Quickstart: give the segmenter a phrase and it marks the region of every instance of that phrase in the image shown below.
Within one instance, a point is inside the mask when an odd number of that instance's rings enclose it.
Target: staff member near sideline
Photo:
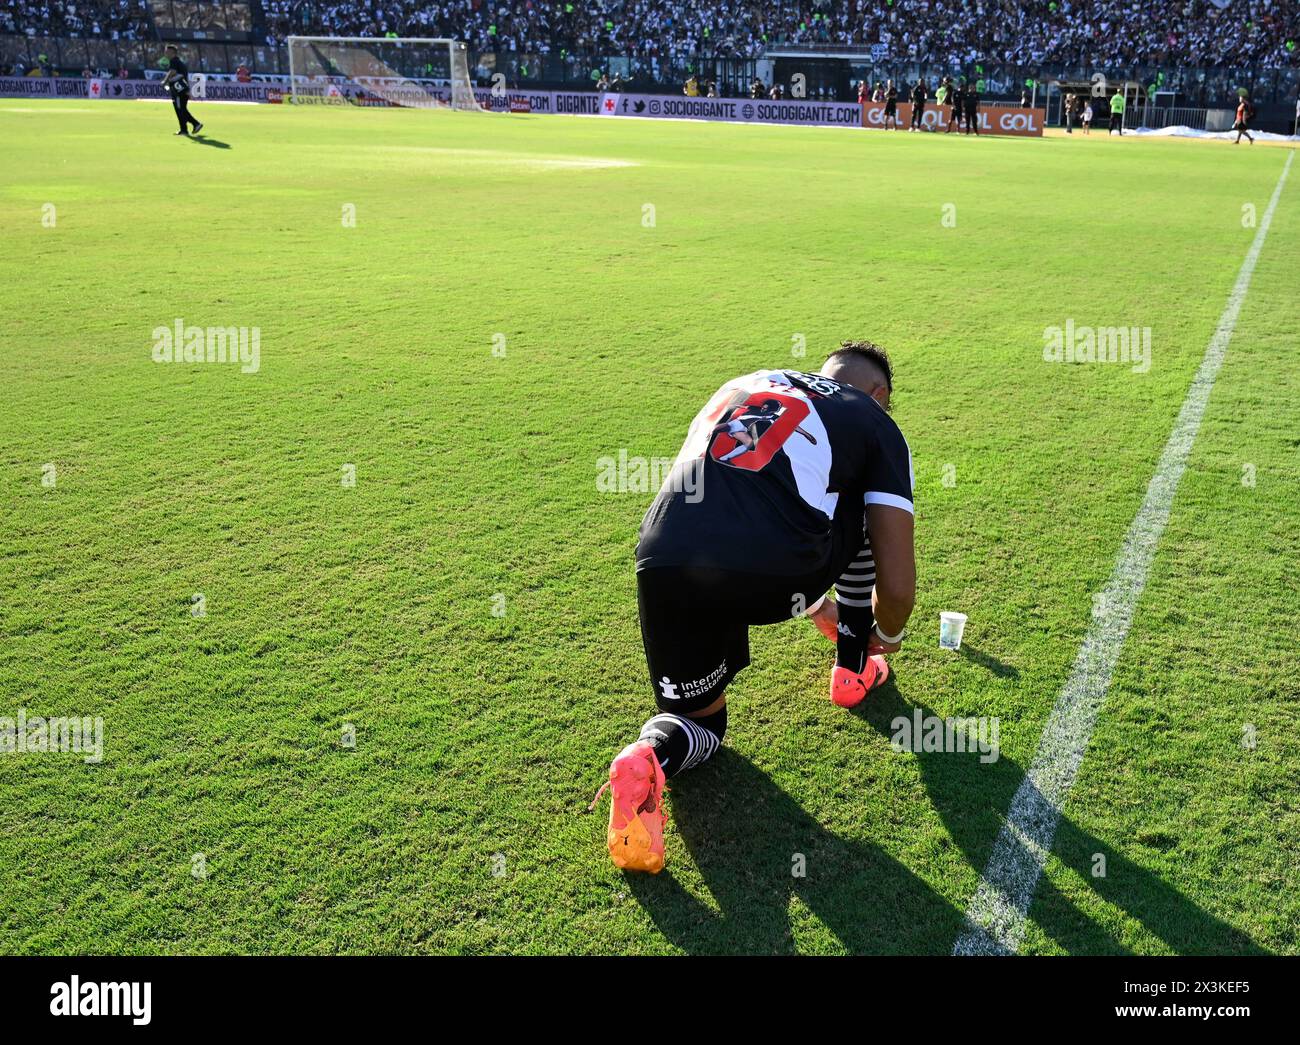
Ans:
[[[960,81],[954,80],[949,97],[952,108],[951,109],[946,133],[952,133],[954,123],[959,134],[961,130],[961,124],[965,106],[964,89]]]
[[[968,83],[964,93],[966,132],[969,136],[973,129],[975,134],[979,135],[980,80],[973,83]]]
[[[923,131],[923,120],[925,105],[929,94],[924,79],[918,79],[911,92],[911,98],[913,106],[909,131]]]
[[[884,119],[882,125],[882,129],[888,129],[889,122],[892,118],[894,125],[893,130],[898,130],[897,113],[898,92],[891,78],[887,83],[885,99]]]
[[[187,65],[180,59],[177,45],[169,44],[165,49],[168,65],[168,70],[162,85],[171,95],[175,112],[180,126],[176,136],[189,136],[188,126],[192,125],[195,134],[202,129],[203,124],[192,116],[188,109],[190,90]]]
[[[1233,129],[1237,131],[1237,137],[1233,144],[1239,144],[1243,134],[1253,145],[1254,139],[1249,132],[1249,121],[1253,116],[1253,105],[1247,96],[1243,95],[1239,97],[1239,103],[1237,107]]]
[[[1110,98],[1110,120],[1108,132],[1108,136],[1118,129],[1121,137],[1123,133],[1123,122],[1126,104],[1124,97],[1120,89],[1116,88],[1114,95]]]

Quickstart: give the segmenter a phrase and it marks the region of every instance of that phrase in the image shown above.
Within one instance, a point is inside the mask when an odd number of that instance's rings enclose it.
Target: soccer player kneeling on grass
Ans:
[[[659,713],[644,723],[639,738],[616,756],[608,771],[612,802],[607,840],[612,859],[622,868],[656,872],[663,868],[664,779],[704,762],[720,748],[727,726],[726,686],[749,662],[748,628],[807,615],[837,648],[829,695],[841,707],[854,707],[890,676],[884,654],[898,650],[915,596],[912,469],[909,446],[888,412],[893,370],[885,352],[869,342],[844,342],[815,374],[786,370],[757,372],[726,383],[695,418],[667,480],[644,518],[636,557],[639,617],[648,667]],[[825,598],[833,584],[837,600]]]

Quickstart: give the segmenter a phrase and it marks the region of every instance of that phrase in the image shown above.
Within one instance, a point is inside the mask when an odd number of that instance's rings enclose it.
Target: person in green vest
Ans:
[[[1123,121],[1125,110],[1125,100],[1120,87],[1116,89],[1110,100],[1110,120],[1108,136],[1118,129],[1121,137],[1123,133]]]

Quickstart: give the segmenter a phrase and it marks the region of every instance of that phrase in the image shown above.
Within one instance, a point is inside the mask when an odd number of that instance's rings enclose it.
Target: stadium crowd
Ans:
[[[773,44],[867,49],[880,44],[891,62],[944,62],[962,67],[976,61],[1015,66],[1046,64],[1113,68],[1137,64],[1251,66],[1267,69],[1295,68],[1300,59],[1300,0],[674,0],[249,0],[253,27],[266,44],[278,47],[291,34],[374,36],[449,36],[465,40],[473,53],[493,51],[530,55],[581,54],[632,58],[633,69],[658,74],[665,63],[676,66],[693,57],[755,58]],[[156,38],[147,0],[0,0],[0,34],[120,40]]]
[[[689,56],[756,57],[771,43],[834,46],[885,45],[892,60],[932,60],[939,56],[960,63],[979,61],[1020,65],[1048,62],[1105,64],[1152,63],[1294,65],[1300,58],[1300,2],[1289,0],[1147,0],[809,0],[526,0],[509,4],[495,0],[345,0],[335,3],[302,3],[295,0],[262,0],[269,43],[281,43],[289,34],[451,36],[466,40],[472,51],[494,50],[543,55],[563,51],[675,60]]]
[[[156,35],[150,23],[150,10],[148,0],[72,0],[65,2],[50,0],[0,0],[0,33],[38,37],[103,38],[113,40],[155,39]]]

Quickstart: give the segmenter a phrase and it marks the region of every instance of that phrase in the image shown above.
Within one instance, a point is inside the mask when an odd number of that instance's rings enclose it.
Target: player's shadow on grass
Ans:
[[[980,651],[967,645],[963,645],[958,651],[960,655],[978,666],[986,669],[999,678],[1019,678],[1019,672],[1015,667],[993,656]]]
[[[897,953],[947,951],[962,925],[962,913],[903,865],[875,845],[847,840],[825,829],[790,796],[747,759],[725,746],[711,761],[674,781],[670,801],[672,819],[720,911],[716,911],[689,893],[673,877],[672,864],[658,876],[628,875],[629,886],[662,932],[672,942],[690,953],[792,953],[795,949],[790,922],[790,903],[795,896],[853,953]],[[801,853],[806,876],[797,876],[799,857]]]
[[[196,135],[191,135],[190,140],[199,144],[222,149],[229,149],[233,147],[229,144],[220,140],[204,136]]]
[[[1052,855],[1107,903],[1125,912],[1178,954],[1267,954],[1245,933],[1210,914],[1157,876],[1063,816],[1059,822],[1051,849]],[[982,874],[1012,798],[1025,776],[1025,768],[1004,757],[982,764],[979,753],[922,752],[895,756],[915,758],[930,799],[953,839],[976,871]],[[1072,954],[1108,954],[1129,952],[1123,942],[1091,919],[1044,877],[1040,877],[1031,908],[1031,917],[1065,951]],[[907,701],[892,680],[854,712],[888,738],[894,735],[892,723],[899,716],[911,718],[917,706],[925,717],[936,714],[932,708]],[[1093,876],[1098,855],[1104,857],[1104,877]]]

